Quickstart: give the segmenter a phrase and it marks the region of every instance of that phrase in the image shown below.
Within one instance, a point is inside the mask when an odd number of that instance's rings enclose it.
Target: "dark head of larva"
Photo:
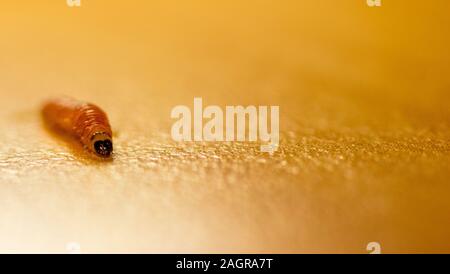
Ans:
[[[113,148],[113,144],[112,140],[111,135],[105,132],[100,131],[93,134],[90,139],[89,146],[90,150],[94,153],[99,157],[104,158],[109,158],[112,156]]]
[[[105,140],[99,140],[94,142],[94,149],[98,156],[108,158],[111,156],[113,149],[113,145],[111,140],[107,139]]]

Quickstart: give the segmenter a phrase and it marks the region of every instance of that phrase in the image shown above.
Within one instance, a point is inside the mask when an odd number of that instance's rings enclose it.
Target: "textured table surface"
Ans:
[[[100,1],[83,1],[80,8],[70,8],[62,1],[8,1],[0,6],[0,252],[68,252],[68,243],[74,242],[85,252],[366,252],[367,242],[379,242],[383,252],[450,252],[450,36],[449,1],[384,1],[381,8],[369,8],[364,1],[213,1]],[[280,105],[281,147],[273,156],[260,152],[257,143],[175,143],[170,136],[170,110],[178,104],[192,106],[194,97],[202,97],[205,105]],[[115,153],[113,162],[100,162],[92,159],[74,142],[48,131],[40,119],[40,104],[48,97],[63,94],[95,103],[107,110],[114,130]]]

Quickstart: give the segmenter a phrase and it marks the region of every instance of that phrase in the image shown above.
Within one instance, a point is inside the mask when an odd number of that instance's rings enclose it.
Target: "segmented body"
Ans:
[[[42,111],[44,119],[49,125],[76,138],[88,149],[102,157],[109,157],[112,150],[112,131],[106,113],[97,106],[93,104],[81,102],[71,99],[66,98],[62,99],[58,99],[50,100],[44,104]],[[100,153],[96,147],[101,142],[106,142],[110,141],[110,148],[104,147],[106,153]],[[105,145],[109,146],[109,142]]]

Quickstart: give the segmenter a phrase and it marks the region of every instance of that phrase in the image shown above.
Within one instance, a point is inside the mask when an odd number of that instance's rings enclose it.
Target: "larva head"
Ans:
[[[96,133],[92,136],[91,141],[91,147],[90,149],[98,156],[103,158],[107,158],[111,157],[113,150],[113,146],[112,139],[108,134],[101,132],[100,133]]]

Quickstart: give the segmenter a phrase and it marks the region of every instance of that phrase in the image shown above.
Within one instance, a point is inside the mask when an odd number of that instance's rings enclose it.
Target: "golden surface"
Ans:
[[[80,8],[68,8],[64,1],[2,1],[0,11],[0,252],[68,252],[66,245],[71,242],[79,243],[82,252],[366,252],[366,244],[373,241],[379,242],[383,252],[450,252],[450,21],[448,0],[418,1],[407,0],[383,1],[383,7],[369,9],[364,0],[352,1],[318,0],[309,1],[128,1],[84,0]],[[272,156],[260,152],[256,143],[174,143],[170,137],[170,111],[177,104],[192,106],[194,96],[202,97],[205,105],[280,105],[281,149]],[[111,163],[92,160],[76,145],[46,130],[40,119],[40,104],[48,97],[63,94],[95,103],[107,110],[115,133],[115,158]]]

